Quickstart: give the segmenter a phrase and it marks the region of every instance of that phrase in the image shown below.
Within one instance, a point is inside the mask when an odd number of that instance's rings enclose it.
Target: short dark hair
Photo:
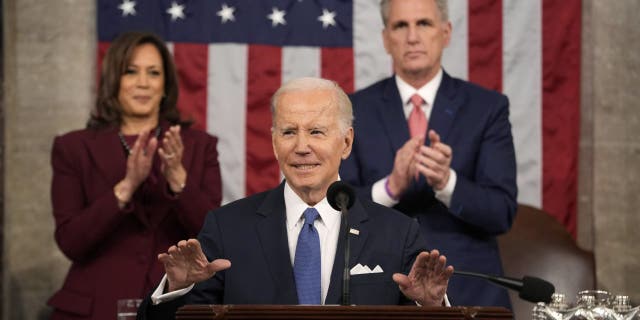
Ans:
[[[87,127],[96,129],[122,124],[122,107],[118,99],[121,77],[125,72],[136,48],[144,44],[151,44],[156,47],[162,58],[164,73],[164,94],[160,103],[159,114],[159,120],[166,120],[173,125],[178,124],[188,126],[192,122],[182,120],[177,105],[179,91],[176,70],[172,57],[164,41],[154,33],[133,31],[120,34],[110,45],[103,60],[97,94],[96,104],[87,123]]]

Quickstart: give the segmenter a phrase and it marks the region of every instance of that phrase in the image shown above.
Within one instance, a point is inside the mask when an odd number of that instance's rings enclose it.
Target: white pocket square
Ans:
[[[369,266],[358,263],[350,270],[350,275],[372,274],[375,273],[383,273],[383,269],[378,265],[374,266],[373,271]]]

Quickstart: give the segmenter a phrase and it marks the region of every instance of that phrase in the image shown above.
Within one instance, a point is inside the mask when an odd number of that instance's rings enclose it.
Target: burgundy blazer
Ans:
[[[145,297],[164,274],[163,266],[157,260],[157,255],[183,239],[195,237],[201,228],[207,212],[220,206],[221,198],[221,180],[216,148],[217,139],[201,131],[185,128],[181,132],[184,148],[182,162],[188,174],[185,188],[179,196],[172,195],[162,174],[152,175],[137,189],[130,204],[119,210],[113,188],[126,174],[126,154],[117,134],[118,127],[99,130],[83,129],[56,137],[53,144],[52,157],[53,176],[51,196],[55,221],[55,238],[59,247],[72,263],[62,288],[49,299],[48,304],[54,308],[52,319],[115,319],[118,299]],[[158,165],[160,160],[157,152],[154,161]],[[164,124],[161,136],[169,125]]]

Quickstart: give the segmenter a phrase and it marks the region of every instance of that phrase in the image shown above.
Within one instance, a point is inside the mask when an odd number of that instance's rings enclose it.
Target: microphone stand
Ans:
[[[348,221],[347,217],[348,213],[347,205],[348,201],[347,197],[343,194],[339,194],[337,197],[337,202],[341,209],[341,227],[343,235],[343,241],[345,245],[344,254],[344,260],[343,281],[342,292],[343,292],[341,305],[346,306],[350,306],[350,290],[349,286],[350,278],[350,270],[349,266],[350,256],[350,247],[349,234]]]

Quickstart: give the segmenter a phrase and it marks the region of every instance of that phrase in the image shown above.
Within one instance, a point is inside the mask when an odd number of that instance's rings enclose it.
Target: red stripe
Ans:
[[[280,172],[278,164],[273,154],[271,139],[271,127],[270,98],[281,84],[281,61],[282,51],[280,47],[261,45],[250,45],[248,52],[248,70],[246,124],[246,196],[272,188],[280,182]]]
[[[502,0],[475,0],[469,2],[468,8],[469,12],[468,19],[469,53],[469,80],[490,89],[502,91],[502,15]]]
[[[323,78],[332,80],[338,83],[343,90],[348,94],[354,92],[354,53],[352,48],[321,48],[321,77]]]
[[[96,75],[96,84],[98,84],[99,84],[100,80],[101,73],[102,67],[102,62],[106,53],[106,52],[110,45],[110,42],[99,42],[97,48],[97,54]],[[98,87],[97,85],[95,86]]]
[[[543,41],[542,86],[542,124],[543,200],[543,208],[561,222],[575,238],[576,232],[577,184],[579,139],[580,107],[581,6],[581,0],[567,0],[563,1],[543,0],[542,31]]]
[[[173,52],[177,70],[180,88],[178,102],[178,107],[182,114],[183,118],[195,121],[194,127],[201,130],[206,130],[207,92],[208,49],[208,46],[203,44],[183,43],[175,43]]]

